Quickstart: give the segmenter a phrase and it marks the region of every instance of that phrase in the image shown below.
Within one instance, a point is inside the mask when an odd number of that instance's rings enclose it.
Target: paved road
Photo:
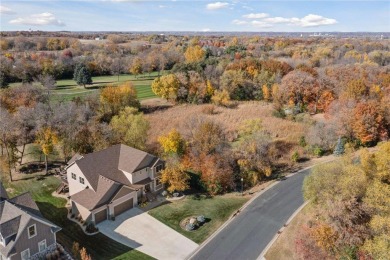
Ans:
[[[296,174],[274,186],[265,192],[257,198],[250,204],[225,228],[190,259],[197,260],[204,260],[208,259],[213,260],[238,260],[254,260],[258,258],[261,253],[278,231],[295,211],[304,203],[302,195],[302,185],[304,177],[310,173],[310,169]]]

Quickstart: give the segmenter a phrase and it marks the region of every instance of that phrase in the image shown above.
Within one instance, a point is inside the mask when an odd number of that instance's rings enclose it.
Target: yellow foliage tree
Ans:
[[[43,153],[45,157],[45,171],[47,175],[48,169],[48,165],[47,156],[54,151],[54,147],[58,142],[58,137],[56,133],[49,127],[45,127],[47,128],[43,128],[37,133],[36,138],[36,143],[40,146]]]
[[[172,192],[179,191],[183,191],[189,188],[188,182],[190,178],[190,176],[185,172],[184,167],[180,164],[175,163],[177,164],[172,164],[167,166],[161,173],[161,181],[165,184],[167,185],[167,190],[172,193]]]
[[[80,251],[80,256],[81,260],[92,260],[91,256],[87,253],[87,251],[85,247],[83,247]]]
[[[133,61],[129,69],[129,72],[134,75],[135,75],[136,79],[138,75],[142,73],[142,60],[138,57],[136,57]]]
[[[214,94],[211,99],[213,103],[219,106],[223,106],[227,107],[231,104],[230,100],[230,96],[227,90],[218,91],[218,90],[214,92]]]
[[[264,100],[269,101],[271,100],[271,92],[268,86],[267,85],[263,85],[262,88],[263,96]]]
[[[311,233],[317,244],[320,247],[327,251],[331,251],[335,248],[335,244],[337,240],[338,236],[337,232],[335,232],[329,225],[323,224],[319,224],[321,225],[316,226]]]
[[[206,90],[206,94],[208,97],[212,97],[215,91],[215,90],[210,81],[208,80],[207,79]]]
[[[137,95],[136,91],[131,82],[127,82],[117,86],[110,86],[106,87],[101,91],[100,96],[100,110],[105,121],[110,121],[111,117],[118,114],[120,110],[128,106],[132,107],[139,108],[140,105],[137,99]]]
[[[198,62],[204,59],[206,52],[201,47],[197,45],[198,46],[192,46],[188,47],[184,54],[185,58],[187,62]]]
[[[152,83],[152,91],[158,96],[159,96],[168,100],[175,100],[177,95],[177,92],[180,86],[180,82],[176,75],[174,74],[170,74],[168,75],[162,76],[155,79]]]
[[[158,140],[165,154],[176,154],[181,155],[184,153],[185,149],[185,142],[178,131],[176,129],[172,129],[167,135],[158,137]]]

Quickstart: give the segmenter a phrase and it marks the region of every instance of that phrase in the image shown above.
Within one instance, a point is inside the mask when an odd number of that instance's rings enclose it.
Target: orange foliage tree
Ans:
[[[358,104],[354,110],[354,121],[352,122],[354,134],[355,134],[356,138],[360,140],[362,144],[366,145],[373,144],[380,140],[388,137],[388,131],[384,117],[379,105],[376,101],[369,101],[367,102],[363,102]]]

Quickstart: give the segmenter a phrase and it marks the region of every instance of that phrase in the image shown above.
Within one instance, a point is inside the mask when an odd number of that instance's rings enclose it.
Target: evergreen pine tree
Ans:
[[[334,155],[340,156],[341,155],[344,153],[344,143],[342,139],[341,138],[340,136],[337,142],[336,146],[334,150]]]
[[[87,69],[84,64],[77,64],[74,71],[74,75],[73,79],[75,80],[78,85],[83,85],[85,89],[85,86],[87,84],[92,84],[92,80],[91,75]]]

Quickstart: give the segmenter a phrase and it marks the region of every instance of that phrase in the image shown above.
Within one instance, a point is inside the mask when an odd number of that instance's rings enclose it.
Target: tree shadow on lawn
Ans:
[[[93,259],[112,259],[135,249],[133,249],[115,241],[100,233],[92,236],[86,235],[77,224],[71,221],[67,217],[67,209],[64,207],[56,208],[53,204],[45,202],[36,202],[43,215],[47,219],[63,229],[57,233],[57,241],[66,248],[66,249],[70,254],[72,251],[73,242],[79,242],[80,248],[85,247]]]

